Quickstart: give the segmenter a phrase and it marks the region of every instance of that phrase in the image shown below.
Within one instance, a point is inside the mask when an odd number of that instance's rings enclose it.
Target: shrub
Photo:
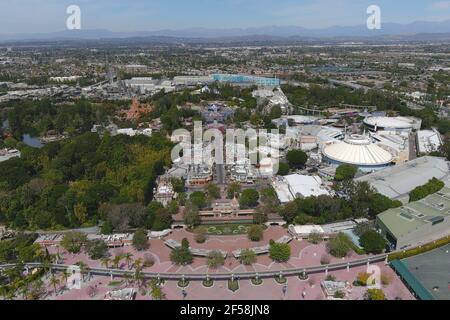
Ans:
[[[172,262],[176,265],[187,265],[192,263],[193,261],[193,256],[191,252],[188,248],[182,247],[178,248],[175,248],[171,253],[170,258]]]
[[[397,252],[389,255],[389,261],[399,260],[403,259],[420,254],[442,247],[450,243],[450,236],[445,238],[444,238],[420,247],[411,249],[404,252]]]
[[[384,292],[380,289],[368,289],[364,297],[367,300],[385,300],[385,296]]]
[[[233,292],[237,291],[239,288],[239,284],[238,280],[234,279],[234,280],[229,279],[231,280],[228,280],[228,289],[232,291]]]
[[[339,299],[344,299],[346,295],[345,292],[339,290],[335,292],[334,297],[334,298]]]
[[[281,276],[277,276],[276,278],[275,276],[275,281],[279,284],[286,284],[287,282],[287,278],[283,276],[279,277]]]
[[[207,234],[205,230],[203,229],[199,229],[195,234],[194,238],[197,243],[201,244],[206,242],[207,238]]]
[[[240,262],[244,265],[251,265],[257,261],[257,256],[255,252],[253,250],[249,249],[245,249],[241,251],[241,254],[239,258]]]
[[[256,286],[261,285],[263,282],[264,281],[260,278],[252,278],[251,281],[252,284]]]
[[[371,274],[363,272],[359,273],[358,272],[357,279],[357,284],[360,286],[364,286],[373,285],[375,281],[374,279],[373,283],[369,284],[368,281],[371,276]]]
[[[189,280],[186,279],[182,280],[184,279],[178,281],[178,286],[181,288],[186,288],[189,284]]]
[[[436,178],[432,178],[434,179],[429,180],[429,182],[422,186],[420,186],[411,191],[410,196],[410,202],[412,202],[420,200],[426,197],[431,194],[433,194],[439,191],[445,186],[444,182],[443,182]]]
[[[331,255],[338,258],[342,258],[346,256],[350,250],[349,241],[348,236],[342,233],[339,233],[337,237],[330,239],[327,245],[328,250]]]
[[[328,281],[334,281],[332,282],[336,281],[336,277],[332,275],[328,275],[325,280]]]
[[[326,254],[323,254],[321,257],[320,263],[323,265],[327,265],[331,263],[331,259],[330,255]]]
[[[188,240],[187,238],[183,238],[181,243],[181,247],[187,249],[189,249],[190,245]]]
[[[261,240],[262,240],[264,231],[262,226],[258,225],[253,225],[248,228],[248,238],[252,241],[257,242]]]
[[[208,280],[204,280],[202,283],[204,287],[209,288],[213,286],[214,285],[214,281],[210,279]]]
[[[207,262],[208,266],[212,268],[216,268],[223,265],[225,261],[225,259],[221,252],[217,251],[213,251],[209,253]]]
[[[323,235],[317,232],[311,232],[308,238],[309,242],[313,244],[316,244],[320,243],[323,239]]]
[[[289,244],[275,243],[273,243],[273,244],[269,246],[269,250],[270,258],[275,261],[278,262],[285,262],[289,260],[290,259],[291,251]]]

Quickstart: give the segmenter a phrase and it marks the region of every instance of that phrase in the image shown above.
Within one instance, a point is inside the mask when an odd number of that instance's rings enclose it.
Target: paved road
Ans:
[[[59,234],[71,232],[79,232],[87,234],[99,234],[100,232],[100,228],[97,226],[93,226],[95,227],[82,228],[66,230],[54,231],[44,231],[40,230],[32,231],[20,231],[27,234],[31,234],[35,233],[40,234]]]
[[[417,149],[416,140],[417,134],[413,132],[411,132],[409,138],[409,145],[410,159],[408,160],[415,160],[417,157]]]
[[[217,184],[220,185],[224,185],[225,183],[225,178],[226,174],[225,172],[225,168],[224,164],[216,164],[216,176]]]

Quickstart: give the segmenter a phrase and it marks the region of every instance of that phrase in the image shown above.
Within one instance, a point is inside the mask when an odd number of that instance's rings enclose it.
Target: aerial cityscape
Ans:
[[[129,300],[202,301],[265,300],[267,305],[246,304],[245,308],[181,309],[179,315],[269,315],[270,301],[349,300],[450,300],[450,1],[380,2],[342,0],[334,15],[323,12],[333,1],[261,1],[262,7],[255,1],[152,1],[41,1],[22,0],[12,3],[0,0],[0,300]]]

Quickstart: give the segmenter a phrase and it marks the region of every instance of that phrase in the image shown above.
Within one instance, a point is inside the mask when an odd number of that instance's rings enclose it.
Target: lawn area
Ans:
[[[195,232],[200,230],[204,230],[209,235],[238,235],[247,234],[248,228],[252,224],[225,224],[221,225],[203,225],[198,227],[193,230]]]

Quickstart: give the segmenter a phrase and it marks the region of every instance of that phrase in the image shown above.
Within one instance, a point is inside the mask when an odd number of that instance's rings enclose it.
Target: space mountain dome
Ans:
[[[378,170],[390,165],[393,162],[394,158],[392,154],[371,141],[370,137],[363,135],[350,135],[343,141],[336,141],[326,145],[322,148],[322,153],[324,157],[324,161],[334,165],[347,164],[351,164],[356,166],[363,171],[373,171]]]

